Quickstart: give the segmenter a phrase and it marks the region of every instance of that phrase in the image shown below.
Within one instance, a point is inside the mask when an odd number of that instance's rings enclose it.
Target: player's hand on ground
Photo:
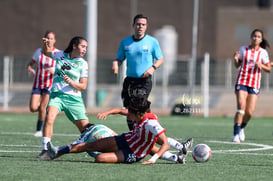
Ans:
[[[142,162],[143,165],[152,164],[154,164],[154,162],[152,161],[147,160],[147,161]]]
[[[101,112],[103,113],[98,113],[97,116],[98,119],[106,120],[108,115],[107,113]]]

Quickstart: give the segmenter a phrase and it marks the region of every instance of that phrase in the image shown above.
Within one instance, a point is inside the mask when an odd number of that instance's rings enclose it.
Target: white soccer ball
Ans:
[[[195,161],[200,163],[204,162],[208,162],[206,161],[210,160],[211,156],[211,150],[209,146],[205,144],[199,144],[195,145],[192,152],[192,156]]]

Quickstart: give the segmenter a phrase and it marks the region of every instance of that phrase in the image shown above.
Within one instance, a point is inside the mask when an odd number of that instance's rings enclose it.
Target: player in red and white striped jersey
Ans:
[[[263,34],[263,31],[259,29],[255,29],[251,34],[251,45],[247,46],[242,46],[239,51],[234,53],[234,64],[237,68],[240,67],[235,87],[235,91],[237,102],[237,111],[235,115],[234,122],[234,128],[232,141],[239,143],[245,139],[244,129],[249,121],[254,111],[255,107],[260,91],[261,71],[270,72],[271,70],[271,66],[266,47],[270,47],[266,39],[265,41]]]
[[[29,74],[35,74],[29,106],[31,112],[38,112],[38,118],[36,127],[36,131],[34,135],[35,136],[42,136],[42,132],[41,130],[45,119],[46,111],[46,107],[48,103],[50,91],[53,81],[53,73],[55,66],[55,61],[52,59],[44,55],[41,48],[38,48],[33,55],[31,60],[28,65],[28,70]],[[55,41],[56,43],[55,34],[51,31],[47,31],[44,37],[49,38],[48,45],[51,49],[51,50],[55,52],[59,50],[54,47]],[[36,64],[36,71],[31,67]]]
[[[96,157],[96,162],[109,163],[132,163],[137,162],[144,158],[149,153],[158,139],[162,143],[158,151],[148,161],[144,161],[143,164],[150,164],[155,163],[157,159],[163,155],[170,147],[168,142],[168,138],[166,137],[164,132],[166,131],[159,123],[157,117],[153,114],[148,112],[150,109],[150,102],[145,98],[132,98],[131,102],[128,108],[129,113],[132,119],[135,122],[132,131],[117,136],[104,138],[94,141],[95,142],[80,143],[76,145],[72,145],[63,146],[62,149],[52,153],[52,150],[49,150],[50,159],[54,159],[64,154],[73,153],[77,153],[89,151],[98,151],[102,153]]]

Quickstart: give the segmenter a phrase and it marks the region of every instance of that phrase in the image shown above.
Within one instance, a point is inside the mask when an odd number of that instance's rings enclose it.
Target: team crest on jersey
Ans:
[[[77,62],[74,64],[73,65],[74,68],[78,68],[79,67],[79,63]]]
[[[130,45],[126,45],[125,47],[124,45],[124,51],[129,51],[130,47]]]
[[[44,65],[46,68],[51,67],[49,66],[50,62],[50,58],[48,57],[46,57]]]
[[[149,46],[145,45],[142,47],[144,52],[149,52],[148,47]]]

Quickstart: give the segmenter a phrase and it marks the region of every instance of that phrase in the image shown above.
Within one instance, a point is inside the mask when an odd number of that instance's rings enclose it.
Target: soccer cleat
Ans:
[[[42,137],[42,131],[36,131],[34,134],[35,137]]]
[[[47,147],[48,149],[47,154],[49,158],[49,160],[52,160],[56,158],[57,152],[56,147],[55,149],[54,145],[50,142],[47,143]]]
[[[49,159],[47,152],[47,150],[42,150],[40,154],[39,153],[38,157],[40,160],[48,161]]]
[[[183,147],[180,151],[181,152],[185,155],[187,155],[189,149],[192,147],[193,143],[193,138],[190,138],[188,139],[184,142],[182,143]]]
[[[232,137],[232,142],[236,143],[240,143],[240,141],[239,134],[237,134]]]
[[[239,137],[240,141],[243,141],[241,142],[245,141],[245,136],[244,129],[241,129],[239,133]]]
[[[177,155],[177,163],[184,164],[186,163],[186,160],[187,154],[183,154],[183,151],[180,151]]]

